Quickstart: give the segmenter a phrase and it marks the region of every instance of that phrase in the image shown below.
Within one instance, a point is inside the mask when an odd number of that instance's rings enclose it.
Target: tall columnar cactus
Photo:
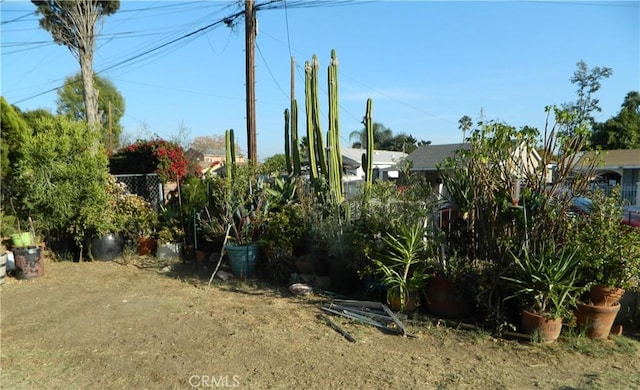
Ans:
[[[329,114],[329,127],[327,139],[329,154],[328,171],[329,169],[329,183],[330,189],[334,195],[334,199],[340,203],[343,199],[342,194],[342,156],[340,148],[339,123],[338,116],[338,87],[337,72],[338,62],[335,50],[331,51],[331,62],[328,68]]]
[[[363,158],[363,168],[365,172],[365,194],[369,194],[372,186],[373,176],[373,152],[374,148],[373,131],[372,108],[372,100],[370,97],[367,101],[366,110],[364,121],[367,136],[366,143],[366,159]]]
[[[292,170],[291,158],[290,141],[290,136],[289,131],[290,125],[289,110],[285,108],[284,115],[285,118],[284,129],[285,163],[288,174],[291,174]]]
[[[237,163],[236,154],[234,131],[235,130],[231,129],[229,130],[230,136],[230,141],[231,157],[232,175],[235,176]]]
[[[300,153],[299,145],[298,126],[298,110],[297,101],[293,98],[291,105],[291,154],[293,166],[293,171],[296,176],[298,176],[301,174]]]
[[[312,181],[316,180],[318,177],[316,154],[316,142],[314,122],[313,107],[312,98],[313,100],[312,84],[313,72],[311,63],[308,61],[305,62],[305,99],[306,119],[306,123],[308,146],[310,177]]]
[[[311,66],[311,78],[310,82],[311,92],[311,109],[313,129],[315,144],[315,151],[320,170],[320,174],[328,181],[328,171],[327,160],[324,148],[324,138],[320,123],[320,105],[318,79],[319,62],[317,56],[313,54]]]
[[[235,165],[236,161],[235,154],[235,148],[234,133],[233,128],[225,131],[225,143],[226,159],[225,164],[228,181],[230,183],[235,173]]]

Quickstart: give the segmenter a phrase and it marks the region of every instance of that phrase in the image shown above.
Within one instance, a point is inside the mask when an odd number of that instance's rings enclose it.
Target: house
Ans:
[[[185,153],[185,156],[188,160],[196,163],[200,168],[203,175],[216,175],[221,171],[225,164],[226,158],[226,149],[208,149],[202,152],[191,148]],[[236,156],[236,163],[240,164],[246,162],[243,156]]]
[[[433,145],[431,144],[423,145],[419,147],[407,156],[406,160],[412,163],[411,172],[419,174],[425,178],[429,182],[433,184],[441,182],[439,172],[437,166],[447,158],[456,156],[457,151],[462,150],[470,150],[471,144],[467,143],[458,143],[454,144]]]
[[[342,180],[344,184],[344,190],[347,195],[354,194],[359,191],[359,186],[365,178],[365,173],[362,164],[362,158],[366,153],[366,149],[356,148],[341,148],[343,164],[343,173]],[[399,170],[396,166],[407,157],[407,153],[398,151],[374,150],[372,163],[373,169],[373,180],[379,180],[384,181],[397,179],[399,176]]]
[[[600,163],[596,165],[594,181],[602,188],[606,190],[616,185],[620,185],[622,197],[628,201],[633,205],[640,205],[640,149],[616,149],[618,150],[588,151],[583,153],[581,159],[585,164],[596,158]]]
[[[373,180],[384,180],[395,179],[400,175],[396,165],[405,158],[408,154],[398,151],[373,150]],[[364,180],[365,173],[362,167],[362,158],[366,153],[366,149],[354,148],[341,148],[344,170],[343,181]]]
[[[441,162],[450,157],[456,157],[458,151],[466,150],[470,150],[472,144],[468,143],[455,143],[457,144],[427,145],[422,145],[405,158],[412,164],[411,172],[422,176],[426,181],[431,183],[438,191],[438,193],[443,194],[442,181],[438,166]],[[523,145],[519,145],[514,148],[511,161],[501,161],[495,163],[502,164],[508,164],[512,165],[506,170],[513,176],[520,178],[525,177],[525,172],[534,172],[542,161],[542,158],[536,150],[523,147]],[[547,166],[545,173],[546,181],[550,182],[552,175],[552,166]]]

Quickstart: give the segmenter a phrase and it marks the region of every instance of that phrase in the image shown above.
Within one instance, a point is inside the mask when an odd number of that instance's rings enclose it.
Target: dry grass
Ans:
[[[318,296],[294,297],[284,288],[257,282],[216,282],[207,289],[211,269],[193,273],[192,266],[173,261],[164,262],[128,255],[116,262],[73,263],[69,262],[46,262],[44,277],[21,282],[10,277],[2,289],[2,352],[1,387],[9,389],[185,389],[226,384],[243,388],[392,388],[521,389],[536,388],[625,389],[640,388],[640,342],[624,336],[602,343],[566,334],[554,345],[539,345],[494,338],[487,333],[465,331],[421,321],[407,321],[408,329],[417,335],[415,339],[385,334],[371,327],[341,318],[331,318],[357,339],[351,344],[316,317],[325,298]]]

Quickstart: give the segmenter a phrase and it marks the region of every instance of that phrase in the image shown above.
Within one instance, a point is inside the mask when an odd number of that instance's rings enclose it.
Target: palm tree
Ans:
[[[387,144],[393,137],[392,130],[386,127],[382,124],[374,121],[373,126],[373,135],[374,145],[381,146]],[[349,134],[349,141],[354,141],[351,146],[354,148],[362,148],[366,147],[367,133],[366,128],[362,128],[364,129],[354,131]]]
[[[471,129],[472,125],[472,120],[469,116],[465,115],[459,119],[459,128],[463,133],[463,138],[462,142],[464,143],[466,139],[466,132]]]

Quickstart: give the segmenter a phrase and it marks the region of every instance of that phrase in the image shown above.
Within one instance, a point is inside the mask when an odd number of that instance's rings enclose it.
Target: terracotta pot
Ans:
[[[590,298],[592,303],[596,306],[612,306],[618,303],[624,294],[625,290],[621,288],[612,287],[599,285],[592,287],[590,294]]]
[[[426,306],[429,311],[434,314],[450,318],[464,318],[470,316],[473,312],[473,306],[470,299],[464,292],[463,288],[457,284],[447,279],[439,277],[432,277],[428,282],[426,289]]]
[[[522,328],[525,333],[532,334],[537,333],[540,337],[541,341],[545,343],[552,343],[556,341],[561,333],[562,325],[562,318],[553,319],[546,316],[524,310],[521,312],[521,322]]]
[[[313,263],[310,259],[306,258],[296,258],[294,263],[296,268],[296,271],[300,274],[313,274]]]
[[[610,333],[613,324],[621,306],[617,303],[611,306],[599,306],[591,304],[579,303],[574,313],[576,317],[576,322],[578,325],[586,330],[586,335],[592,339],[607,339]]]
[[[137,254],[142,256],[147,255],[151,255],[155,254],[157,247],[157,240],[151,237],[140,237],[138,240]]]

